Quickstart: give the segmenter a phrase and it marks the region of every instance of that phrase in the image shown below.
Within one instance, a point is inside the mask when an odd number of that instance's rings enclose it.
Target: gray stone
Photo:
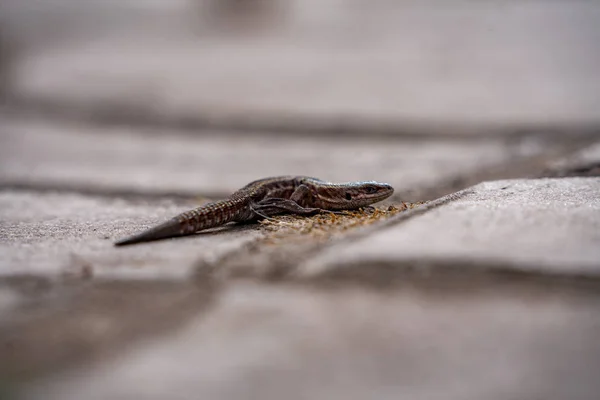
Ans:
[[[408,286],[404,290],[376,292],[353,287],[323,290],[290,285],[270,286],[238,284],[227,287],[208,314],[191,321],[185,328],[162,340],[147,341],[96,365],[79,367],[64,374],[56,374],[27,387],[27,399],[186,399],[190,398],[223,399],[459,399],[596,399],[599,390],[600,348],[596,340],[600,335],[600,300],[598,295],[543,286],[484,288],[475,285],[446,290],[426,290]]]
[[[110,199],[72,194],[43,193],[5,190],[0,192],[0,276],[21,275],[49,275],[64,274],[82,278],[97,277],[123,278],[174,279],[184,278],[192,273],[197,262],[205,261],[211,264],[230,252],[236,250],[262,236],[260,232],[251,227],[224,229],[220,233],[200,234],[187,238],[155,242],[150,245],[141,245],[118,248],[112,246],[115,240],[138,232],[184,211],[199,205],[192,202],[177,204],[170,202],[151,204],[141,201],[136,203],[120,199]]]
[[[241,28],[241,24],[216,14],[219,7],[190,6],[204,2],[183,2],[171,9],[160,27],[153,32],[129,11],[132,24],[126,25],[114,5],[113,14],[121,29],[112,35],[79,33],[80,39],[30,52],[17,63],[12,88],[15,97],[27,101],[41,101],[67,109],[112,110],[116,115],[237,120],[255,117],[266,120],[304,119],[311,121],[327,120],[342,126],[365,120],[376,126],[408,121],[534,123],[597,123],[600,109],[600,81],[597,77],[600,5],[592,1],[535,1],[521,2],[487,1],[423,2],[399,5],[389,1],[341,3],[333,0],[314,2],[297,0],[283,8],[278,2],[264,2],[255,30]],[[81,16],[74,13],[61,26],[72,25],[72,20],[94,21],[82,6]],[[440,133],[450,131],[440,124]],[[138,33],[130,27],[143,26]]]
[[[9,307],[2,308],[0,315],[0,398],[5,399],[14,397],[3,397],[3,385],[13,383],[61,369],[87,360],[100,358],[116,351],[141,338],[149,338],[173,331],[210,305],[213,281],[145,280],[103,280],[59,279],[36,276],[7,277],[1,276],[0,281],[0,302],[9,301]],[[2,296],[8,289],[11,297]]]
[[[398,194],[434,186],[488,166],[495,166],[526,155],[537,154],[545,149],[540,145],[508,145],[496,140],[460,142],[443,140],[424,143],[415,141],[340,140],[335,138],[272,137],[253,133],[234,135],[220,135],[218,131],[206,133],[200,137],[173,131],[97,127],[77,124],[54,123],[44,120],[23,122],[7,119],[3,125],[0,140],[0,183],[60,188],[91,189],[105,193],[118,192],[136,193],[202,195],[224,197],[250,182],[263,177],[283,175],[308,175],[331,181],[376,180],[388,182],[394,186]]]
[[[562,179],[514,180],[486,182],[465,191],[462,197],[422,213],[417,210],[411,219],[401,214],[396,224],[357,241],[344,243],[331,247],[299,267],[299,274],[306,276],[314,276],[345,273],[376,277],[384,269],[387,273],[404,275],[416,269],[419,273],[485,271],[494,270],[546,274],[550,275],[600,277],[600,178],[566,178]]]
[[[18,305],[21,300],[20,296],[15,291],[8,287],[4,287],[0,286],[0,314],[4,314],[10,312]]]

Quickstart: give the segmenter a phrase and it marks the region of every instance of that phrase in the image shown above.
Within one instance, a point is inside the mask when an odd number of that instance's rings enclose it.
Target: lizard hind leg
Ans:
[[[268,207],[264,206],[262,206],[258,203],[255,203],[250,205],[250,209],[254,215],[255,218],[261,218],[269,220],[273,220],[268,216],[271,215],[275,215],[275,213],[271,211]]]

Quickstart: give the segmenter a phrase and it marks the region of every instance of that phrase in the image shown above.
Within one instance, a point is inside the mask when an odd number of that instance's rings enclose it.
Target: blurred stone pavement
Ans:
[[[600,121],[600,3],[589,1],[402,1],[264,0],[210,1],[0,0],[0,398],[37,399],[283,399],[513,399],[597,399],[600,395]],[[223,198],[254,179],[287,174],[315,176],[330,181],[379,180],[394,185],[394,196],[363,217],[281,219],[267,224],[232,225],[184,238],[118,248],[111,243],[208,201]]]

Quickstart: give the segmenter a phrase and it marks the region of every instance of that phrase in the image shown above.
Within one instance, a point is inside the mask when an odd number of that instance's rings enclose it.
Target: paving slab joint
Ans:
[[[346,263],[343,269],[334,269],[313,275],[298,276],[297,282],[313,285],[342,285],[355,284],[376,289],[398,289],[406,286],[415,287],[440,288],[451,290],[460,290],[467,287],[478,287],[483,288],[500,287],[506,285],[519,285],[551,291],[572,289],[596,294],[600,293],[600,277],[593,277],[583,274],[559,273],[551,273],[515,268],[511,264],[489,260],[485,261],[486,267],[482,268],[481,261],[409,259],[401,261],[362,261]]]
[[[575,282],[584,282],[600,289],[597,224],[598,197],[598,178],[549,179],[513,180],[485,182],[473,188],[461,192],[462,196],[449,196],[450,200],[460,200],[453,204],[445,197],[434,203],[427,209],[412,212],[421,216],[407,225],[376,233],[349,247],[343,243],[338,247],[330,248],[299,266],[296,272],[297,278],[312,281],[332,279],[380,284],[403,283],[414,279],[447,280],[469,280],[481,277],[492,280],[509,278],[534,284],[552,282],[571,285]],[[442,209],[424,214],[442,203],[448,205]],[[396,218],[406,221],[410,214]]]
[[[428,140],[450,139],[468,141],[487,140],[492,137],[501,138],[510,141],[525,137],[561,140],[566,136],[579,139],[597,137],[600,127],[599,123],[567,123],[563,124],[525,123],[503,123],[499,122],[481,123],[473,123],[457,121],[434,122],[418,119],[391,120],[386,122],[368,117],[352,119],[347,116],[341,117],[337,116],[325,118],[319,116],[286,114],[273,117],[270,113],[260,113],[256,114],[245,112],[220,114],[213,111],[197,112],[191,115],[174,113],[170,115],[139,109],[129,103],[127,107],[111,104],[76,104],[72,102],[55,99],[33,98],[13,94],[2,106],[1,112],[26,118],[33,117],[42,117],[49,120],[78,122],[107,127],[124,125],[145,128],[176,129],[180,134],[198,136],[205,132],[218,130],[223,134],[238,135],[247,132],[260,132],[267,135],[301,135],[314,138],[320,138],[324,135],[334,138],[360,140],[401,140],[405,139]],[[481,135],[484,130],[487,134]]]
[[[443,205],[459,199],[470,193],[472,189],[465,189],[401,212],[387,219],[354,229],[338,238],[333,237],[324,242],[315,240],[307,235],[287,235],[274,246],[268,246],[269,241],[273,238],[273,234],[267,234],[263,237],[246,244],[243,248],[225,255],[217,260],[207,261],[203,259],[196,264],[195,271],[195,279],[213,279],[222,282],[232,279],[256,279],[264,281],[294,281],[298,279],[296,268],[307,260],[317,255],[330,247],[342,244],[346,245],[393,225],[401,223]]]

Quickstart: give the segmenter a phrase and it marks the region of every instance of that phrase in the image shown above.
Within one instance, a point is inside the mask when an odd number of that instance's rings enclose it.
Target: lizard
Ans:
[[[372,181],[364,181],[341,183],[331,183],[315,178],[303,176],[280,176],[253,181],[234,193],[227,199],[210,203],[195,209],[182,213],[159,225],[127,238],[114,242],[118,246],[188,235],[203,230],[220,226],[230,222],[248,222],[286,213],[307,216],[325,212],[337,212],[365,207],[385,199],[392,195],[394,190],[389,184]]]

